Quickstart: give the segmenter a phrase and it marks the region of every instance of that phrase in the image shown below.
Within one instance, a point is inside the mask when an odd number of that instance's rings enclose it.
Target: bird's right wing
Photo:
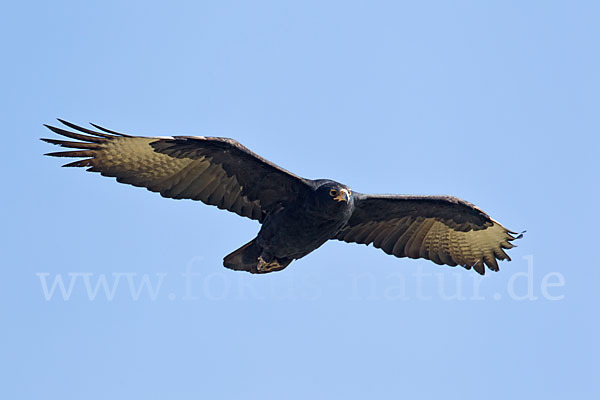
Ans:
[[[69,141],[50,139],[41,139],[47,142],[76,150],[51,153],[46,155],[61,157],[72,157],[84,159],[64,165],[70,167],[89,167],[87,171],[98,172],[105,176],[114,177],[120,182],[142,187],[168,198],[199,200],[207,204],[231,211],[243,216],[262,221],[266,214],[289,201],[293,201],[300,192],[309,188],[307,181],[285,170],[254,153],[233,139],[212,137],[144,137],[132,136],[108,130],[95,125],[101,132],[81,127],[59,119],[63,124],[77,132],[46,125],[49,129],[58,134],[77,141]]]
[[[478,208],[463,200],[449,196],[355,195],[355,209],[348,223],[337,235],[335,239],[367,245],[371,244],[387,253],[397,257],[424,258],[435,262],[452,266],[461,265],[468,269],[473,268],[480,274],[484,274],[486,265],[495,272],[499,269],[497,260],[511,260],[504,250],[514,247],[510,242],[518,237],[512,236],[516,233],[509,231]]]

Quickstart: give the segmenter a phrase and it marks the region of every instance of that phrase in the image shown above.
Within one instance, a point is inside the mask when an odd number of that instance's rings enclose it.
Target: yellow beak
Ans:
[[[343,201],[348,202],[350,198],[350,193],[345,189],[341,189],[338,194],[338,195],[333,198],[334,200],[339,201]]]

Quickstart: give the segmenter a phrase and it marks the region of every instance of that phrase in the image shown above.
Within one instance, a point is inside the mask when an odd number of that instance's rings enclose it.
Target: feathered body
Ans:
[[[335,236],[347,222],[351,216],[353,208],[353,201],[332,201],[328,193],[331,188],[342,187],[337,182],[327,181],[315,189],[314,194],[305,198],[301,197],[287,207],[283,207],[266,218],[258,235],[257,242],[264,250],[267,256],[279,258],[289,258],[298,259],[310,253]]]

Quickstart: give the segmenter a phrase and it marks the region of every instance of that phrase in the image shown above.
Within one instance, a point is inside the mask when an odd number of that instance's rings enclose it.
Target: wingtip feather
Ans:
[[[66,126],[72,129],[74,129],[84,133],[103,138],[111,138],[115,136],[99,132],[88,129],[67,121],[59,118],[57,118],[57,120]]]
[[[114,131],[103,127],[97,124],[90,122],[89,123],[89,124],[98,129],[104,132],[109,133],[115,135],[126,137],[131,137],[131,136],[126,134]]]
[[[90,166],[94,165],[92,163],[93,159],[86,159],[84,160],[80,160],[62,165],[62,167],[81,167]]]
[[[92,157],[93,155],[92,151],[86,150],[82,150],[84,151],[66,151],[54,152],[43,154],[47,156],[58,157]]]

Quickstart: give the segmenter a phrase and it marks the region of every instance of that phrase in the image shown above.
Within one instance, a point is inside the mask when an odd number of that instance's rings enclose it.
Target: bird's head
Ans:
[[[337,182],[330,181],[321,185],[317,190],[317,195],[323,203],[327,203],[331,205],[339,205],[337,206],[348,205],[352,200],[352,192],[350,188]]]

